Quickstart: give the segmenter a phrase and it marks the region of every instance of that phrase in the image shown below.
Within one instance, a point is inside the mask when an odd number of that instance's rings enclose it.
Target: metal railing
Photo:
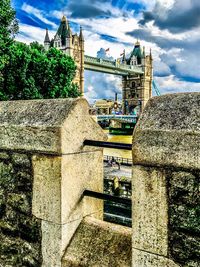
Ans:
[[[104,161],[107,162],[108,162],[114,158],[115,162],[117,162],[121,164],[121,165],[132,166],[132,159],[120,157],[112,156],[105,155],[104,157]]]
[[[114,193],[112,194],[100,192],[97,192],[89,190],[85,190],[83,193],[83,197],[85,196],[104,200],[104,220],[111,222],[120,224],[125,225],[131,227],[132,223],[131,215],[131,211],[132,203],[131,198],[119,196],[120,194],[120,186],[117,178],[117,181],[114,180],[113,183]],[[89,146],[102,147],[118,149],[132,150],[132,146],[131,144],[112,142],[107,142],[92,140],[85,140],[83,144],[85,146]],[[131,165],[132,163],[131,159],[126,159],[119,157],[117,157],[118,161],[124,162],[125,159],[127,165]],[[106,159],[109,160],[109,156],[106,156]],[[113,160],[113,157],[111,157],[111,160]]]
[[[104,193],[97,192],[88,190],[86,190],[83,192],[83,196],[86,196],[95,198],[104,200],[111,201],[115,203],[130,205],[131,205],[131,199],[119,197],[117,196],[111,195]]]
[[[85,147],[86,145],[89,146],[101,147],[108,148],[119,149],[128,150],[132,150],[132,144],[123,143],[113,142],[108,142],[92,140],[85,140],[83,144]]]

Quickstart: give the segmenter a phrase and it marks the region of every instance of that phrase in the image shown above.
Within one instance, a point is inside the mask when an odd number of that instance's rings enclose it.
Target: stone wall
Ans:
[[[0,267],[27,267],[33,266],[52,267],[62,267],[62,257],[74,233],[85,216],[91,216],[95,218],[103,218],[103,201],[82,196],[85,189],[103,192],[103,154],[102,149],[83,146],[84,139],[89,139],[105,141],[106,137],[100,127],[90,117],[88,111],[89,107],[86,100],[80,98],[78,99],[40,100],[26,101],[14,101],[0,102]]]
[[[172,258],[178,263],[182,266],[188,266],[195,267],[199,266],[200,262],[200,187],[200,171],[182,171],[184,170],[176,171],[171,170],[166,173],[169,189],[169,195],[168,193],[169,201],[169,253]]]
[[[0,151],[0,241],[0,266],[17,266],[19,267],[32,266],[36,267],[41,265],[42,261],[41,248],[41,221],[32,215],[32,197],[33,175],[31,156],[30,154],[20,153],[9,151]]]
[[[152,98],[148,103],[138,123],[133,135],[133,170],[132,193],[132,203],[133,207],[132,218],[133,222],[132,229],[133,238],[132,249],[132,267],[153,267],[157,266],[168,267],[174,267],[178,266],[185,267],[195,267],[200,266],[200,198],[199,190],[200,186],[200,116],[199,104],[200,102],[200,93],[166,95],[165,96]]]

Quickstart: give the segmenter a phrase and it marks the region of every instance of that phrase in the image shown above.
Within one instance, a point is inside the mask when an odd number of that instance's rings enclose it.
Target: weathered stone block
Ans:
[[[166,166],[183,167],[189,169],[200,169],[200,141],[199,121],[200,113],[199,109],[200,93],[189,93],[187,94],[181,94],[165,95],[161,97],[157,97],[150,99],[146,106],[144,111],[141,116],[134,132],[133,139],[133,160],[134,164],[140,164],[152,166]]]
[[[144,251],[136,249],[133,246],[132,251],[132,267],[182,267],[166,257],[146,252],[147,251]]]
[[[167,256],[168,250],[168,217],[167,194],[165,172],[161,170],[139,166],[133,166],[132,191],[132,214],[133,222],[132,220],[133,237],[132,241],[133,247],[160,255]]]
[[[88,110],[88,104],[86,100],[82,98],[75,99],[71,99],[66,99],[37,100],[21,101],[12,101],[0,102],[0,149],[23,150],[54,154],[67,153],[74,153],[83,150],[83,140],[88,139],[100,140],[105,140],[106,137],[101,129],[90,117]],[[13,117],[13,110],[15,111],[15,115]],[[90,148],[90,150],[95,150],[94,148]]]
[[[62,261],[63,264],[62,267],[76,266],[99,267],[123,267],[131,267],[131,229],[117,225],[101,221],[90,217],[86,217],[81,223],[74,235],[69,245],[66,250],[65,254]]]
[[[200,112],[199,108],[200,100],[200,93],[167,95],[150,99],[145,109],[140,118],[133,135],[133,242],[133,257],[132,266],[136,267],[172,266],[191,267],[200,265],[200,241],[199,237],[200,229],[200,196],[199,192],[200,184],[200,120],[199,122]],[[162,235],[158,235],[160,227]]]

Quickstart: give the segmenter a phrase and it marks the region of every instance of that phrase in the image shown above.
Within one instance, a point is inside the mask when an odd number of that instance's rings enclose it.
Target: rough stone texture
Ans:
[[[32,215],[31,211],[32,203],[32,190],[33,176],[31,162],[31,156],[25,154],[6,152],[2,151],[0,154],[0,241],[0,266],[6,267],[7,266],[11,267],[18,266],[16,267],[35,266],[33,267],[41,266],[42,259],[41,254],[41,222]]]
[[[200,171],[200,93],[183,94],[167,95],[151,99],[148,103],[133,134],[133,219],[133,258],[132,266],[146,266],[150,267],[157,266],[172,266],[193,267],[200,266],[200,199],[199,189]]]
[[[195,169],[199,169],[200,155],[199,151],[200,149],[200,108],[199,110],[200,102],[200,93],[189,93],[187,94],[181,94],[165,95],[161,97],[155,97],[149,100],[139,120],[133,136],[133,144],[134,148],[133,153],[133,160],[135,164],[153,165],[160,166],[171,166]]]
[[[92,190],[99,192],[103,192],[103,166],[102,162],[103,156],[102,151],[93,151],[88,152],[66,155],[61,156],[63,157],[53,156],[33,156],[34,181],[33,202],[33,214],[37,217],[43,219],[42,228],[42,237],[44,266],[59,266],[58,262],[66,247],[79,224],[85,215],[90,215],[98,218],[102,218],[103,210],[103,204],[101,200],[86,197],[82,199],[82,195],[85,189]]]
[[[97,136],[101,140],[105,140],[105,136],[101,128],[90,118],[88,110],[88,105],[86,100],[82,98],[76,99],[35,100],[25,101],[12,101],[0,102],[0,149],[10,149],[25,150],[37,152],[58,154],[63,153],[74,153],[83,150],[83,140],[88,138],[96,140]]]
[[[200,265],[200,172],[192,172],[194,173],[183,171],[171,171],[167,173],[167,177],[169,182],[169,250],[170,254],[174,260],[183,266],[191,267],[195,267]]]
[[[28,266],[33,266],[54,267],[61,267],[61,258],[69,242],[84,216],[90,215],[102,219],[103,207],[103,201],[82,196],[85,189],[103,192],[103,156],[102,149],[87,146],[83,147],[84,139],[106,140],[106,136],[101,129],[90,117],[88,111],[88,105],[86,99],[74,99],[0,102],[0,148],[2,152],[0,156],[0,165],[3,160],[5,165],[0,166],[2,170],[1,183],[7,186],[6,190],[2,191],[0,186],[0,203],[2,220],[0,225],[2,233],[7,238],[11,232],[19,241],[18,252],[22,250],[22,255],[17,254],[18,258],[13,257],[17,252],[11,250],[9,256],[16,267],[26,266],[26,260],[23,253],[25,253],[30,262]],[[28,241],[30,251],[21,243],[20,239]],[[14,173],[8,176],[4,173]],[[9,151],[8,158],[5,151]],[[14,172],[18,173],[17,179]],[[17,217],[14,225],[9,222],[14,222]],[[19,228],[21,232],[18,234]]]
[[[74,235],[69,245],[63,258],[63,267],[127,267],[131,267],[131,229],[121,226],[97,220],[90,217],[86,217],[84,221],[82,221]]]
[[[156,254],[148,253],[148,252],[132,248],[132,267],[178,267],[181,265],[178,265],[171,260],[166,257],[161,256]]]
[[[133,239],[132,244],[133,248],[135,248],[156,254],[167,256],[168,250],[168,223],[167,200],[167,192],[165,176],[162,171],[151,168],[147,168],[139,166],[134,166],[133,170],[132,193],[132,200],[133,198],[132,207],[133,218],[132,223]]]

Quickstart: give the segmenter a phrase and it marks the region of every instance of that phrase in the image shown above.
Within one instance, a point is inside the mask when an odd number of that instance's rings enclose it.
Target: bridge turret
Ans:
[[[134,47],[128,60],[127,61],[127,65],[135,65],[142,68],[144,72],[142,74],[134,75],[130,75],[124,76],[122,81],[123,85],[122,101],[123,111],[124,114],[129,114],[140,113],[144,108],[147,102],[152,95],[152,55],[150,51],[150,55],[146,55],[144,46],[142,50],[140,44],[141,42],[137,41]]]
[[[79,38],[80,42],[84,42],[84,39],[82,27],[80,27],[80,29]]]
[[[142,61],[142,55],[143,57],[142,51],[140,45],[140,43],[137,39],[137,42],[136,42],[133,50],[132,51],[127,63],[130,65],[141,65]]]

